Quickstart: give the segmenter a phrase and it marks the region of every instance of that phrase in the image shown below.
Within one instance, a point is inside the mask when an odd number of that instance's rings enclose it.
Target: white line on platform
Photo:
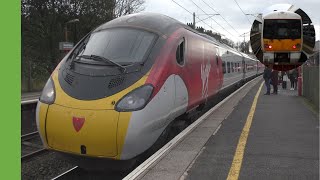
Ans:
[[[77,166],[74,167],[63,173],[51,179],[51,180],[55,180],[70,172],[79,167]]]

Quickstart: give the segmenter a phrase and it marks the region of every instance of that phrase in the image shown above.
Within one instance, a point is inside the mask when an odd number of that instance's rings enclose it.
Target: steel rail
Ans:
[[[30,139],[38,135],[38,131],[33,131],[35,132],[28,133],[21,136],[21,141],[29,140]]]
[[[41,149],[40,149],[31,153],[24,155],[21,157],[21,161],[23,161],[39,155],[45,152],[47,152],[47,149],[43,148]]]

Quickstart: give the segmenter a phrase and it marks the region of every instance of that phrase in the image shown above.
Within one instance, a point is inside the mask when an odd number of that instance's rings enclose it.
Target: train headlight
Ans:
[[[149,84],[147,85],[145,85],[138,88],[125,95],[122,99],[119,100],[115,107],[115,110],[121,112],[131,111],[135,111],[143,109],[147,104],[149,101],[153,91],[153,86]]]
[[[45,86],[44,87],[44,88],[40,97],[40,102],[42,102],[48,104],[53,104],[53,103],[55,99],[55,91],[54,84],[51,78],[52,77],[50,77],[47,82]]]

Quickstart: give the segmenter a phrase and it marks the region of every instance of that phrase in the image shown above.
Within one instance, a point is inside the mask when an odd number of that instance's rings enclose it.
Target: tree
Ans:
[[[125,15],[134,13],[139,12],[143,10],[144,10],[143,4],[145,3],[145,0],[112,0],[115,1],[115,9],[114,13],[115,17],[119,17]]]
[[[64,54],[59,51],[59,42],[66,41],[65,34],[69,36],[68,40],[75,43],[82,37],[84,36],[96,27],[113,19],[113,18],[143,10],[143,4],[146,0],[22,0],[21,5],[22,44],[22,82],[28,85],[26,90],[31,91],[34,89],[33,84],[36,81],[40,81],[44,84],[48,77],[61,59]],[[79,23],[66,23],[74,19],[79,19]]]
[[[235,47],[235,43],[231,40],[227,38],[225,39],[221,39],[221,43],[222,42],[227,45],[233,48]]]
[[[248,54],[249,52],[249,46],[250,44],[249,43],[251,42],[247,41],[245,42],[241,42],[240,45],[240,51]]]

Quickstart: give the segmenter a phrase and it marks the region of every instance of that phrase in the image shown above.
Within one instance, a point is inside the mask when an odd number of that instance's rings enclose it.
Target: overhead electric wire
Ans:
[[[214,9],[208,4],[203,0],[202,1],[208,6],[210,6],[208,7],[217,13],[220,14],[221,18],[233,29],[236,33],[238,33],[239,36],[241,34],[226,20],[219,12]]]
[[[188,12],[192,15],[194,14],[188,10],[178,3],[176,1],[172,0],[173,2]],[[219,32],[211,26],[204,22],[202,22],[211,28],[213,30],[217,32]],[[201,20],[197,15],[196,18],[200,20],[201,23]],[[220,31],[219,33],[221,34]]]
[[[188,10],[175,1],[173,0],[172,1],[182,8],[188,12],[192,15],[194,14]],[[198,17],[198,19],[199,19],[199,18]]]
[[[215,20],[212,18],[211,19],[223,29],[227,32],[232,36],[236,38],[239,38],[235,36],[228,31]],[[203,10],[192,0],[190,0],[193,4],[199,8],[202,12],[208,16],[210,15],[208,14]]]
[[[237,5],[240,9],[248,21],[250,25],[252,24],[250,20],[248,18],[246,14],[245,12],[244,14],[244,12],[240,6],[239,5],[237,1],[235,0],[234,0]]]

